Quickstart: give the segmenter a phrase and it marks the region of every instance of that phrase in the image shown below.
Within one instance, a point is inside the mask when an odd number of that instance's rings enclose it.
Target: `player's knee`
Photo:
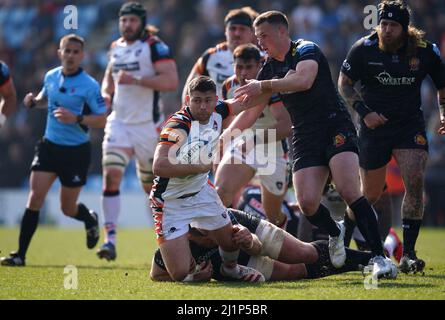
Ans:
[[[29,197],[29,206],[33,208],[41,208],[45,199],[45,195],[35,190],[31,190]]]
[[[74,202],[74,204],[62,202],[61,205],[61,210],[65,216],[72,217],[77,215],[77,206]]]
[[[155,177],[152,171],[150,170],[148,170],[138,169],[138,177],[143,187],[144,191],[148,194],[150,193],[152,185],[153,185],[153,181]]]
[[[301,210],[305,215],[311,215],[315,213],[317,211],[320,204],[320,199],[311,195],[307,194],[308,195],[303,195],[298,197],[297,199]]]
[[[342,188],[336,187],[336,189],[337,191],[341,197],[346,203],[351,204],[362,196],[361,191],[356,188],[352,186],[346,186],[344,187],[340,187]]]
[[[189,273],[189,268],[187,267],[183,268],[174,268],[176,269],[169,272],[169,273],[171,277],[174,281],[178,281],[178,282],[182,281],[186,278]]]
[[[111,188],[116,187],[116,183],[118,186],[125,169],[129,162],[129,157],[124,151],[120,150],[107,150],[104,155],[102,161],[102,165],[104,170],[105,182],[107,189]]]

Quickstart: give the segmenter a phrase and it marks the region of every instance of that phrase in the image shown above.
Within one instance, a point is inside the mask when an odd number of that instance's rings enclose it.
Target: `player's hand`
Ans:
[[[235,90],[234,94],[234,98],[236,99],[243,97],[242,101],[246,102],[249,99],[255,96],[257,96],[261,94],[261,85],[260,81],[253,79],[251,80],[246,80],[246,84]]]
[[[117,75],[117,80],[118,84],[120,84],[129,85],[134,84],[135,79],[131,74],[126,72],[120,69]]]
[[[445,118],[442,118],[440,122],[440,126],[437,132],[441,135],[445,135]]]
[[[373,130],[374,129],[382,125],[387,124],[385,123],[389,120],[382,114],[379,114],[375,112],[370,112],[363,119],[365,124],[368,128]]]
[[[29,92],[24,98],[23,103],[26,108],[30,108],[36,105],[37,103],[37,102],[33,93]]]
[[[64,124],[71,124],[76,122],[77,120],[77,115],[76,115],[67,109],[62,107],[58,107],[54,112],[54,115],[58,121]]]
[[[243,226],[238,224],[239,225],[233,225],[233,233],[232,237],[233,241],[243,249],[247,249],[247,250],[252,248],[253,238],[253,237],[251,233],[247,228]]]

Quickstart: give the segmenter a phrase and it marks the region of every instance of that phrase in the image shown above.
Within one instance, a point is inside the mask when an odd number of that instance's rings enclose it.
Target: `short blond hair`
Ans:
[[[61,38],[60,42],[59,47],[62,48],[69,42],[71,41],[76,42],[81,44],[81,47],[83,51],[85,41],[82,37],[75,34],[68,34]]]

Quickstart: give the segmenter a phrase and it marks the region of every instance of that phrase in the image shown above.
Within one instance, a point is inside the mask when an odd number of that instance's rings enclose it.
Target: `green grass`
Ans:
[[[419,255],[427,261],[425,276],[400,274],[396,281],[382,281],[377,290],[365,290],[362,276],[360,272],[351,273],[314,280],[307,280],[292,282],[273,282],[260,285],[252,285],[241,283],[218,283],[214,281],[205,284],[159,283],[152,282],[148,276],[152,253],[156,247],[153,230],[128,229],[120,231],[118,235],[118,260],[110,263],[96,258],[94,250],[87,250],[85,246],[84,231],[80,229],[60,229],[43,227],[38,229],[28,252],[27,267],[23,268],[0,267],[0,299],[170,299],[200,300],[215,299],[257,299],[261,300],[326,299],[445,299],[445,229],[422,229],[417,246]],[[0,228],[0,255],[3,256],[16,248],[18,233],[17,229]],[[64,289],[64,269],[66,265],[75,265],[78,269],[78,290],[68,290]]]

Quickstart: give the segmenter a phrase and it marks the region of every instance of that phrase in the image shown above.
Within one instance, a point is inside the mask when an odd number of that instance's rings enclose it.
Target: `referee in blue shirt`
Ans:
[[[88,127],[97,128],[103,128],[106,121],[106,107],[100,92],[99,84],[80,67],[81,62],[84,56],[84,40],[77,35],[71,34],[61,38],[58,54],[62,65],[47,72],[41,92],[35,98],[33,93],[28,93],[24,99],[24,107],[31,108],[42,105],[47,101],[48,114],[46,129],[43,139],[38,143],[31,167],[30,186],[30,192],[25,212],[21,223],[18,252],[11,253],[9,257],[1,258],[1,264],[9,266],[24,266],[27,249],[38,224],[39,213],[49,189],[58,176],[62,185],[60,198],[62,211],[65,215],[84,222],[87,235],[87,246],[90,250],[96,245],[99,239],[98,217],[96,213],[90,210],[83,204],[77,202],[81,188],[86,182],[87,173],[90,162],[90,145],[88,131]]]

